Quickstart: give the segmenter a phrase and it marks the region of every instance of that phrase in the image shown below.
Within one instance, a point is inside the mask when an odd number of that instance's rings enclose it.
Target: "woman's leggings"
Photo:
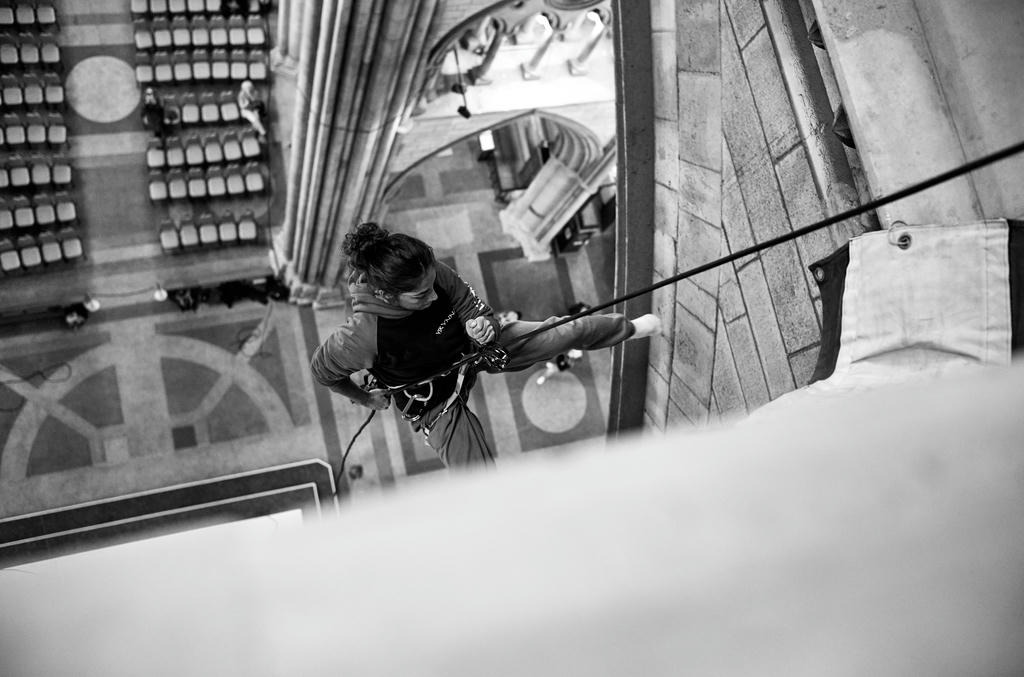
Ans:
[[[561,318],[553,317],[543,322],[515,321],[503,327],[498,338],[499,345],[510,346],[510,361],[505,371],[521,371],[539,362],[546,361],[571,349],[594,350],[613,346],[629,338],[636,331],[630,321],[622,314],[596,314],[581,318],[534,336],[521,343],[513,345],[515,339]],[[436,451],[440,459],[449,467],[484,465],[493,463],[494,455],[488,444],[480,421],[466,404],[470,390],[475,381],[475,375],[468,375],[458,399],[445,410],[445,405],[441,404],[426,412],[422,419],[414,425],[414,429],[424,431],[428,445]]]

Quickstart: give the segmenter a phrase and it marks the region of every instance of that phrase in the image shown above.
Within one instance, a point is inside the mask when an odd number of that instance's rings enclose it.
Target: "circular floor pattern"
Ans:
[[[525,413],[534,425],[547,432],[556,433],[569,431],[581,422],[586,412],[587,402],[587,394],[585,388],[578,378],[569,371],[560,372],[549,377],[543,385],[538,385],[535,380],[543,371],[542,369],[530,374],[523,390],[522,401]]]
[[[109,123],[123,119],[133,111],[139,103],[140,95],[133,68],[121,59],[109,56],[95,56],[87,58],[76,64],[66,78],[65,87],[68,102],[79,115],[94,122]]]

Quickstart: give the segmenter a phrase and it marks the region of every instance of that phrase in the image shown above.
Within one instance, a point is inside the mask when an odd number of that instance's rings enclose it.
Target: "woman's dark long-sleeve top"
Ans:
[[[312,375],[321,384],[360,403],[366,402],[366,393],[349,379],[351,374],[366,369],[385,385],[393,386],[416,382],[443,370],[474,348],[465,331],[465,322],[484,315],[498,332],[498,323],[491,308],[447,265],[437,261],[434,288],[438,298],[424,310],[411,311],[386,303],[373,295],[373,289],[359,278],[349,279],[351,317],[316,349],[311,362]]]

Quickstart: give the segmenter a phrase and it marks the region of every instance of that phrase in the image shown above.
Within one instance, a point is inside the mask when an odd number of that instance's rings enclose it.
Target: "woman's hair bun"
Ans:
[[[346,255],[357,259],[381,245],[386,244],[389,238],[389,232],[374,222],[366,222],[358,225],[344,237],[343,251]]]

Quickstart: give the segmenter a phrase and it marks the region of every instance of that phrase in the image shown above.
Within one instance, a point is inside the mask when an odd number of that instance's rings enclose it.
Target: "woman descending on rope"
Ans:
[[[350,264],[349,284],[351,317],[314,352],[311,366],[314,377],[321,384],[363,406],[374,410],[387,409],[392,398],[388,388],[418,383],[448,369],[460,359],[493,342],[509,349],[505,372],[522,370],[572,349],[594,350],[613,346],[627,339],[648,337],[660,331],[660,319],[650,314],[629,321],[621,314],[588,315],[519,341],[514,340],[558,319],[553,317],[543,322],[513,321],[502,326],[495,318],[492,310],[448,265],[436,260],[432,248],[417,238],[388,231],[374,223],[363,223],[346,235],[342,249]],[[464,466],[494,461],[478,419],[466,403],[478,369],[495,371],[494,367],[470,366],[449,373],[417,387],[394,392],[393,399],[414,430],[423,432],[427,443],[447,466]],[[361,387],[354,381],[365,369],[371,376]]]

